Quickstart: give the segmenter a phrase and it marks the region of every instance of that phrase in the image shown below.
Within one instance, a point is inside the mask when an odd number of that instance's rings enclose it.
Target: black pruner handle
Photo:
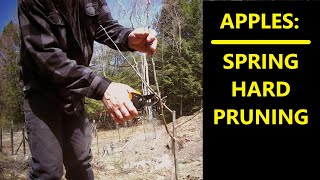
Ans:
[[[136,107],[137,111],[142,111],[144,108],[145,100],[143,96],[144,95],[142,95],[138,92],[134,93],[129,93],[129,97],[135,107]]]
[[[142,111],[143,110],[145,106],[151,106],[156,102],[158,101],[153,102],[154,100],[155,94],[142,95],[140,92],[136,92],[134,93],[129,93],[129,97],[131,101],[132,101],[134,106],[135,106],[138,111]]]

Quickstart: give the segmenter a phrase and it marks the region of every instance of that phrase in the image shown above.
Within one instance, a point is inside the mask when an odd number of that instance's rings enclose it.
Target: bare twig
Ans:
[[[170,113],[174,112],[164,103],[159,95],[160,94],[155,93],[155,92],[148,84],[144,79],[139,72],[129,61],[123,54],[116,44],[109,35],[105,29],[101,24],[100,26],[104,31],[106,35],[107,35],[110,40],[115,46],[120,55],[123,57],[136,73],[139,77],[140,79],[146,86],[150,91],[152,93],[156,95],[160,102],[162,111],[162,116],[166,131],[170,137],[174,140],[176,140],[175,139],[171,133],[169,131],[165,120],[163,108],[164,106]]]
[[[138,67],[138,64],[136,60],[134,55],[133,54],[132,52],[131,55],[131,56],[135,64],[135,68],[136,68],[139,74],[140,74]]]
[[[151,58],[153,69],[154,78],[157,90],[158,95],[161,100],[161,95],[159,85],[158,83],[156,71],[154,59],[152,58]]]
[[[150,28],[150,19],[149,18],[150,14],[149,16],[150,12],[150,0],[147,0],[147,6],[146,10],[147,14],[147,26],[149,30]]]
[[[132,19],[133,11],[130,16],[127,12],[127,11],[122,4],[120,0],[117,0],[118,3],[124,12],[127,17],[130,21],[132,28],[136,28],[135,27],[134,23]]]
[[[161,104],[171,113],[172,113],[172,111],[165,103],[161,101],[161,97],[156,93],[155,92],[151,87],[147,85],[147,81],[146,83],[143,78],[140,74],[139,72],[129,61],[123,54],[120,50],[116,44],[109,35],[103,26],[100,25],[100,26],[104,31],[105,33],[115,46],[117,50],[120,54],[134,70],[139,77],[141,81],[145,84],[150,91],[150,92],[155,94],[157,98],[159,98]],[[171,133],[170,136],[172,137]]]

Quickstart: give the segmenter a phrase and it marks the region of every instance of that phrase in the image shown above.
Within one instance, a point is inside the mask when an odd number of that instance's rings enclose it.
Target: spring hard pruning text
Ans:
[[[234,125],[284,125],[284,124],[291,125],[295,124],[300,125],[304,125],[308,124],[308,112],[306,108],[296,109],[285,108],[269,109],[241,109],[236,107],[233,109],[214,109],[214,124],[217,125],[221,124]],[[253,70],[257,70],[261,71],[273,69],[284,70],[295,70],[299,68],[299,55],[295,53],[247,53],[240,53],[234,54],[231,51],[223,56],[223,69],[227,71],[234,70],[244,69],[248,71]],[[244,28],[249,30],[257,28],[270,30],[281,29],[299,29],[299,18],[290,13],[282,13],[264,14],[250,13],[246,14],[242,13],[234,13],[236,14],[225,13],[220,26],[221,30],[227,29],[236,30]],[[282,81],[244,81],[230,81],[231,85],[230,96],[234,98],[244,98],[244,105],[247,98],[282,98],[288,96],[292,88],[288,82]],[[268,45],[272,46],[283,45],[308,45],[312,42],[309,40],[269,40],[262,39],[260,40],[212,40],[210,44],[215,45]]]

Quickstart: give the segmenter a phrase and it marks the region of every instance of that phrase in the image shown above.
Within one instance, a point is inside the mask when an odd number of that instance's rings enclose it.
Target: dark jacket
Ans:
[[[122,51],[128,51],[127,38],[132,29],[125,28],[112,18],[108,7],[104,0],[18,0],[18,15],[21,34],[21,78],[24,85],[24,90],[35,89],[48,90],[57,93],[59,97],[67,97],[74,94],[96,99],[100,100],[111,81],[98,75],[88,68],[93,52],[93,45],[94,41],[105,44],[114,49],[114,45],[109,39],[102,27],[104,27],[110,36]]]

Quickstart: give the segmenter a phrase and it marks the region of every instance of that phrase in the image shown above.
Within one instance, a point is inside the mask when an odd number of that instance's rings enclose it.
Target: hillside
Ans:
[[[118,130],[98,131],[97,136],[93,133],[92,146],[92,150],[94,157],[92,163],[96,179],[100,180],[139,179],[147,179],[170,180],[174,178],[174,160],[172,155],[170,138],[166,133],[164,126],[148,123],[144,123],[133,127],[121,128]],[[184,122],[193,117],[195,117],[191,120],[177,128],[178,144],[178,157],[179,179],[202,179],[202,159],[203,155],[202,146],[202,114],[195,116],[185,116],[177,119],[177,124]],[[16,156],[10,156],[10,136],[7,132],[4,137],[4,154],[0,154],[0,176],[5,180],[26,179],[28,171],[28,162],[30,158],[29,151],[25,158],[21,150]],[[19,145],[21,132],[16,132],[14,138],[17,143],[16,148]],[[167,127],[171,127],[170,123]]]

